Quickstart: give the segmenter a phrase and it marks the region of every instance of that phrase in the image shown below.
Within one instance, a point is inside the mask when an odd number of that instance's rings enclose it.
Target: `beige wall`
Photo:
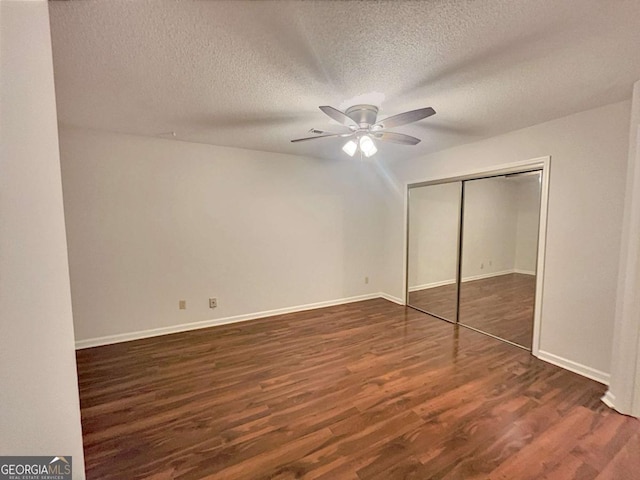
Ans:
[[[383,188],[376,171],[369,163],[342,159],[333,161],[152,138],[61,127],[60,138],[76,338],[82,340],[219,319],[375,293],[379,292],[378,272],[382,246],[378,241],[383,226],[375,213],[378,192]],[[208,307],[208,297],[218,298],[218,309]],[[187,310],[178,310],[179,299],[187,300]]]
[[[58,146],[48,9],[47,1],[1,1],[0,7],[0,196],[0,455],[73,455],[74,479],[84,478],[82,445],[71,305]]]
[[[443,151],[421,158],[390,163],[386,167],[395,176],[400,187],[408,183],[461,175],[469,172],[548,155],[552,156],[550,182],[545,280],[543,299],[540,349],[556,356],[567,365],[605,379],[610,370],[612,338],[626,171],[630,101],[609,105],[474,143]],[[404,252],[403,199],[399,193],[388,194],[382,215],[386,216],[386,276],[381,288],[392,295],[402,296]]]

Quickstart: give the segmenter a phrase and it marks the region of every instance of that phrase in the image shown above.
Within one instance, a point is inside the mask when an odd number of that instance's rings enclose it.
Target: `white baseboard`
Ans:
[[[404,306],[405,305],[404,301],[400,298],[394,296],[383,292],[379,292],[379,297],[394,303]]]
[[[584,365],[554,354],[545,351],[539,350],[537,357],[542,360],[565,369],[586,377],[609,386],[610,374]]]
[[[520,273],[530,275],[535,275],[535,272],[513,269],[481,274],[465,277],[462,279],[462,283],[483,279],[505,275],[515,273]],[[409,292],[413,292],[447,285],[456,284],[456,279],[450,279],[414,286],[409,288]]]
[[[363,295],[338,299],[259,312],[201,321],[126,333],[80,340],[75,342],[76,349],[81,349],[124,342],[181,332],[240,322],[273,316],[345,304],[378,298],[382,298],[403,305],[402,300],[384,293],[372,293]]]
[[[514,273],[516,271],[513,269],[506,270],[475,275],[471,276],[463,277],[461,282],[468,282],[478,280],[494,277],[510,274]]]
[[[615,409],[615,403],[616,397],[608,390],[605,394],[601,399],[602,402],[610,408]]]
[[[455,284],[457,280],[453,279],[451,280],[447,280],[434,282],[415,286],[409,288],[409,292],[413,292],[427,289],[434,288],[447,285]]]
[[[517,273],[522,274],[534,276],[536,275],[536,273],[535,271],[523,270],[519,269],[515,269],[514,268],[513,273]]]

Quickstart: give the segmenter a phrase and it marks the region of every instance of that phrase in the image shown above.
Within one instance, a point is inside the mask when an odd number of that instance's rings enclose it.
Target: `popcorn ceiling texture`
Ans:
[[[380,117],[426,106],[435,107],[437,116],[394,130],[423,138],[417,147],[388,144],[380,145],[380,154],[391,160],[413,157],[553,119],[630,97],[633,80],[640,78],[640,1],[587,0],[506,0],[394,2],[267,1],[108,1],[49,2],[59,120],[64,124],[153,137],[176,130],[177,139],[259,150],[342,159],[341,140],[330,139],[292,144],[288,140],[304,136],[311,127],[323,129],[339,128],[316,107],[323,105],[343,106],[349,98],[384,98]]]

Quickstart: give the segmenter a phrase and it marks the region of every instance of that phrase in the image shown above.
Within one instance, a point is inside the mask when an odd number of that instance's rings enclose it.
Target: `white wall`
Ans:
[[[383,225],[374,213],[382,186],[372,163],[349,159],[330,161],[294,156],[62,127],[60,133],[62,165],[76,338],[81,340],[235,316],[380,292],[378,268],[382,255],[380,238]],[[218,298],[218,309],[208,309],[208,297]],[[187,300],[187,310],[178,310],[179,299]]]
[[[74,478],[84,478],[83,457],[69,280],[57,135],[57,125],[47,1],[16,2],[1,0],[0,6],[0,188],[0,455],[69,455],[73,456]]]
[[[540,175],[524,177],[525,181],[517,181],[514,185],[516,196],[515,203],[517,210],[515,264],[514,266],[515,270],[520,273],[535,273],[536,267],[538,240],[538,234],[540,215]]]
[[[422,158],[389,163],[386,167],[396,178],[398,185],[465,174],[472,171],[548,155],[552,156],[550,183],[545,280],[543,299],[540,349],[586,369],[592,369],[594,376],[608,374],[610,370],[611,350],[622,211],[624,197],[630,101],[609,105],[478,142],[435,153]],[[388,273],[382,285],[384,291],[397,296],[402,296],[404,236],[402,195],[396,192],[388,195],[381,214],[387,216],[385,252],[389,252],[384,270]]]

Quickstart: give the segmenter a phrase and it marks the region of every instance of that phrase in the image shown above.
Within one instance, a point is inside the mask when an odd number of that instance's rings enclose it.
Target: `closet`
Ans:
[[[407,305],[438,318],[467,327],[530,350],[532,346],[541,204],[542,170],[536,169],[486,177],[410,185],[408,193],[407,254]]]

